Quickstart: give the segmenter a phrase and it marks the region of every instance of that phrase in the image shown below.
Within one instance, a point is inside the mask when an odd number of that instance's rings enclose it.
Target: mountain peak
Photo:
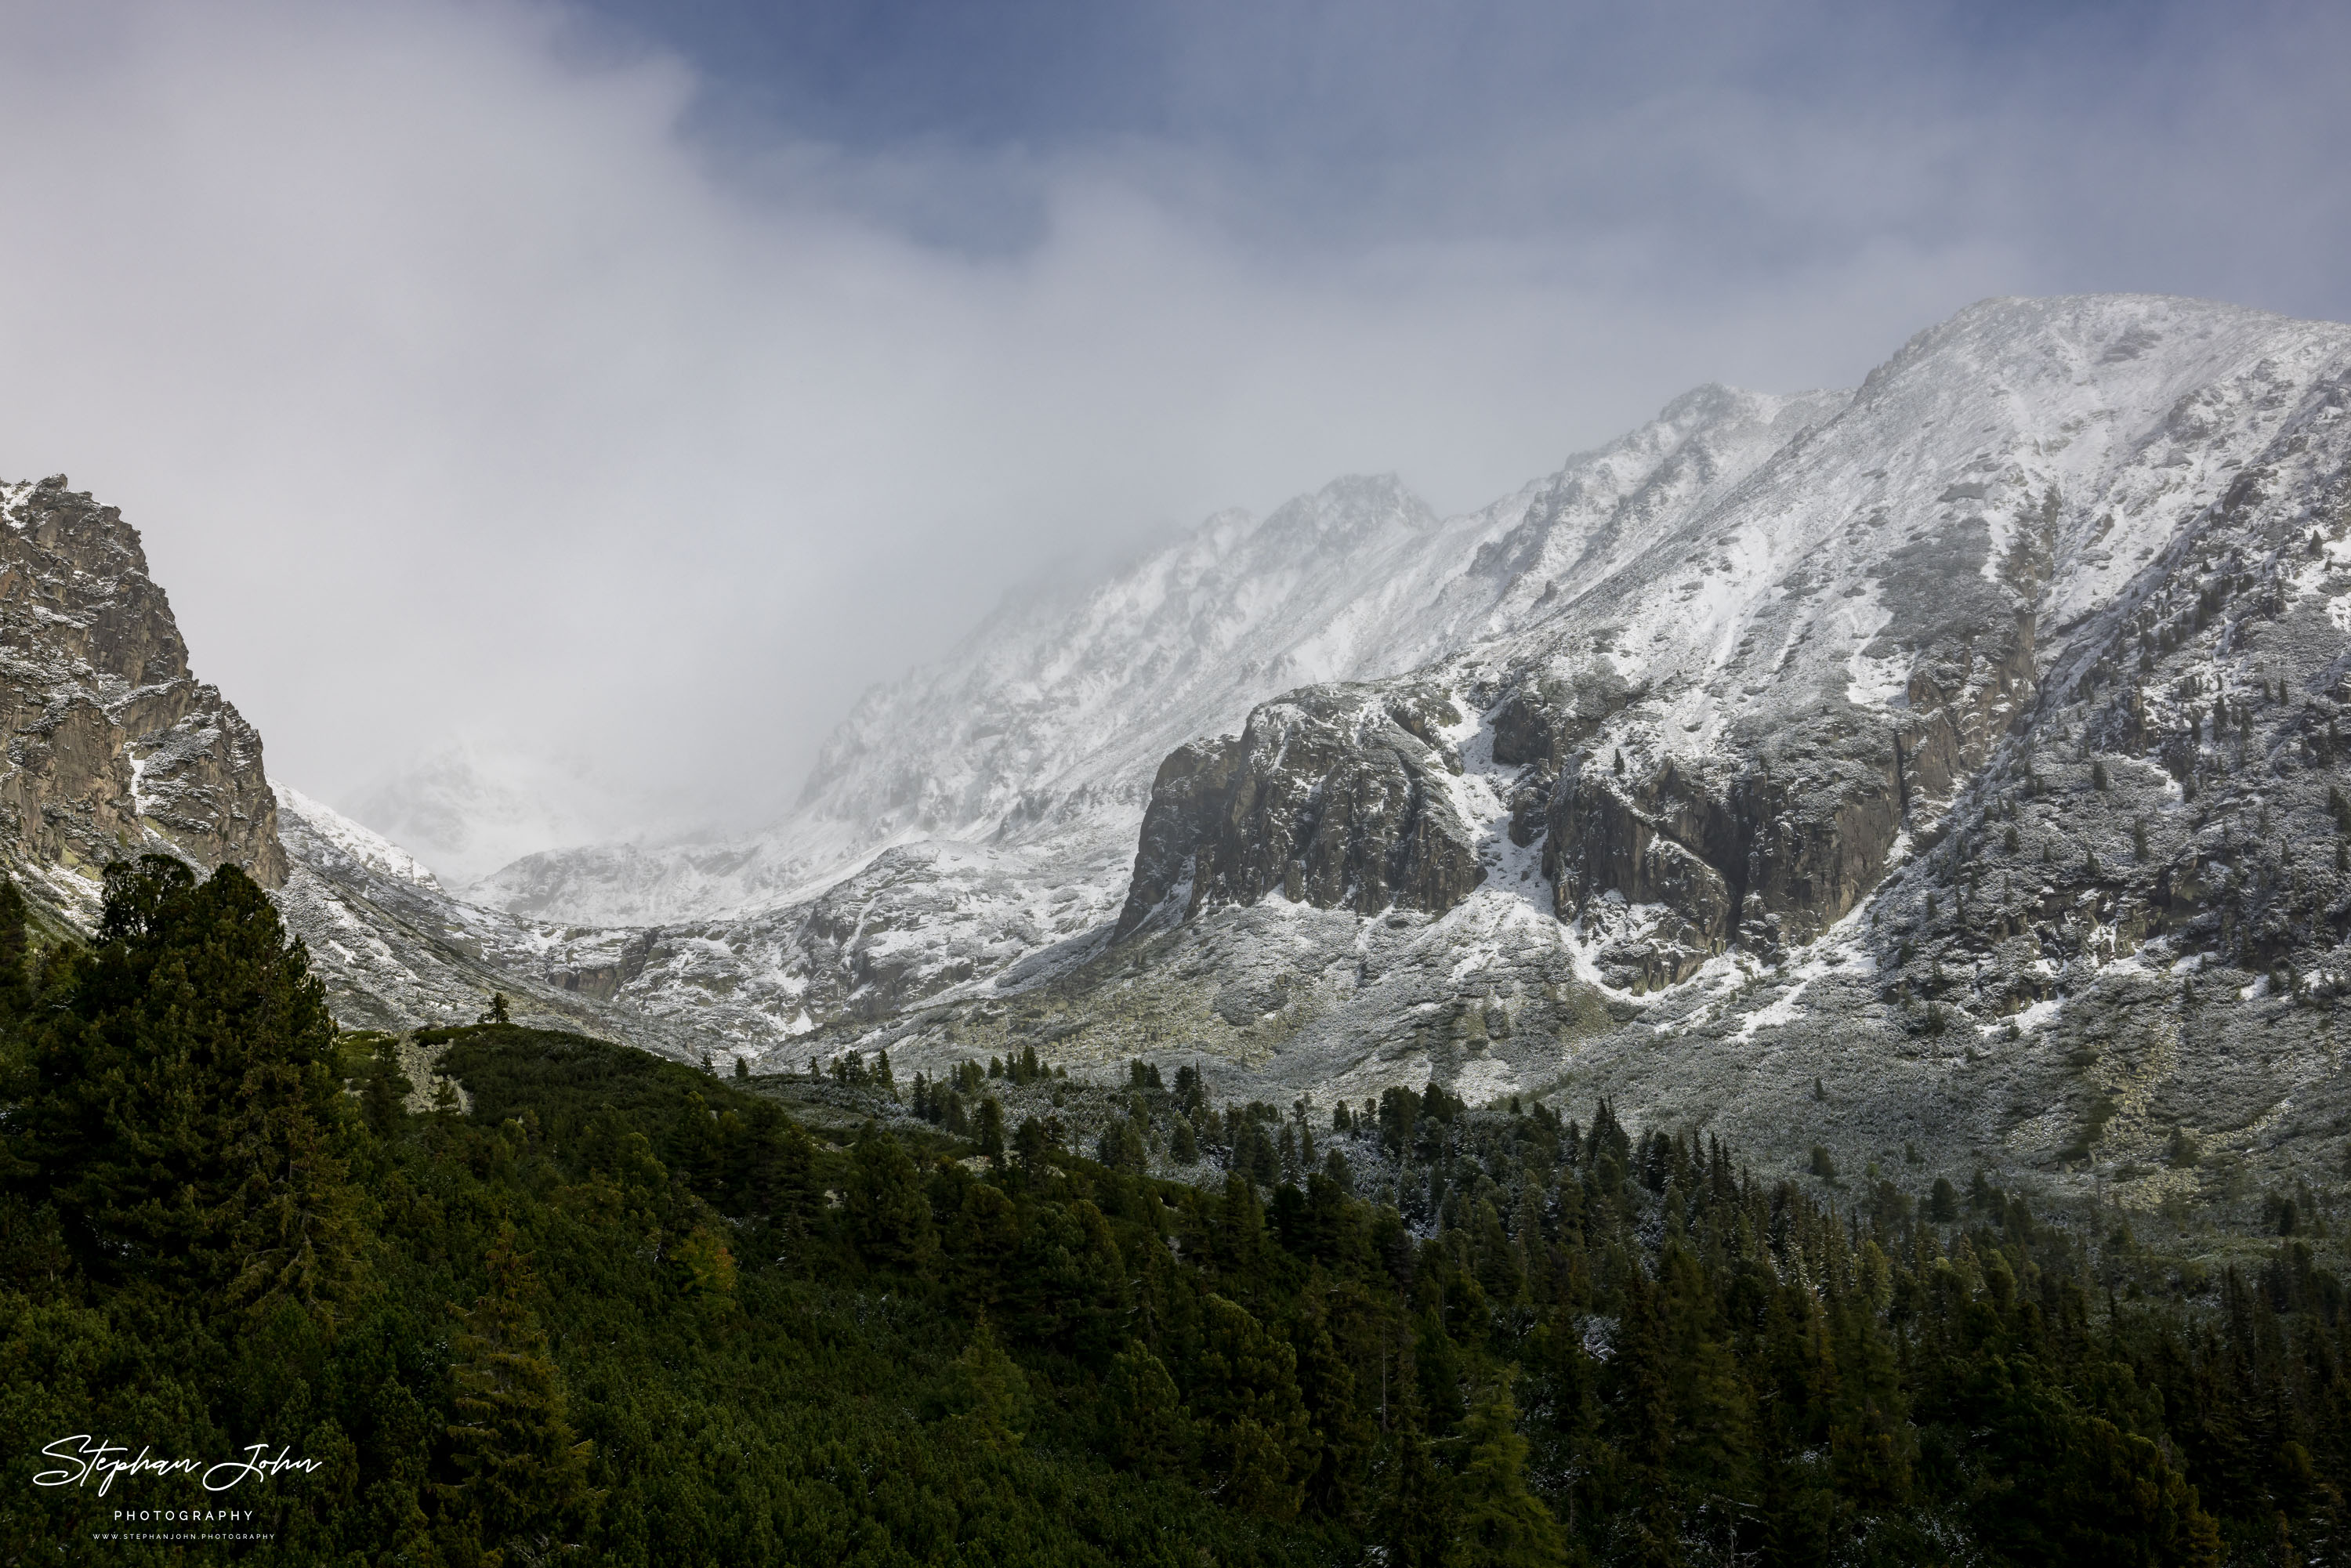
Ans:
[[[76,919],[94,909],[99,868],[126,854],[159,850],[205,866],[235,862],[267,887],[282,884],[287,868],[263,768],[260,737],[215,688],[196,681],[166,595],[150,578],[140,536],[116,507],[101,505],[60,475],[0,487],[0,641],[9,654],[0,676],[12,737],[0,773],[9,802],[6,853],[31,890]]]

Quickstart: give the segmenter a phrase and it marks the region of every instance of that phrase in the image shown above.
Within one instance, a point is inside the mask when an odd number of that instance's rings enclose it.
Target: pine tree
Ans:
[[[363,1119],[379,1137],[389,1136],[397,1126],[407,1097],[413,1090],[400,1063],[396,1040],[388,1034],[378,1040],[372,1051],[362,1090],[361,1105]]]
[[[1276,1520],[1291,1518],[1300,1508],[1316,1447],[1296,1377],[1295,1352],[1271,1336],[1243,1307],[1213,1294],[1204,1300],[1205,1342],[1199,1359],[1199,1393],[1194,1403],[1207,1422],[1212,1482],[1229,1506]]]
[[[966,1347],[953,1366],[950,1397],[956,1411],[993,1447],[1009,1447],[1019,1443],[1026,1430],[1032,1404],[1027,1375],[997,1342],[986,1315],[981,1315]]]
[[[283,1298],[328,1313],[352,1285],[360,1250],[353,1203],[339,1149],[349,1116],[334,1061],[336,1030],[299,940],[288,943],[267,895],[237,868],[224,865],[201,885],[179,861],[152,855],[109,868],[96,944],[67,960],[36,1027],[24,1151],[86,1270],[101,1280],[134,1276],[256,1309]]]
[[[924,1267],[937,1249],[928,1198],[914,1163],[895,1139],[870,1119],[861,1130],[852,1149],[850,1177],[843,1203],[852,1238],[868,1261],[878,1266],[909,1270]]]
[[[1192,1423],[1167,1369],[1141,1342],[1132,1342],[1114,1358],[1102,1385],[1102,1447],[1121,1467],[1154,1473],[1176,1474],[1188,1463],[1195,1439]]]
[[[1114,1169],[1141,1175],[1148,1166],[1148,1154],[1141,1130],[1132,1117],[1121,1119],[1104,1133],[1101,1163]]]
[[[1388,1485],[1379,1512],[1380,1531],[1386,1548],[1386,1563],[1394,1568],[1437,1568],[1444,1563],[1450,1524],[1445,1478],[1436,1463],[1433,1447],[1426,1432],[1414,1376],[1402,1378],[1400,1397],[1396,1405],[1387,1467]]]
[[[1322,1291],[1310,1287],[1309,1306],[1291,1333],[1299,1385],[1321,1445],[1314,1469],[1308,1479],[1306,1504],[1317,1513],[1328,1518],[1353,1519],[1359,1511],[1359,1478],[1376,1435],[1357,1400],[1355,1375],[1340,1352],[1322,1305]]]
[[[1031,1184],[1042,1182],[1050,1174],[1050,1138],[1042,1122],[1033,1116],[1024,1117],[1014,1136],[1015,1163],[1023,1179]]]
[[[446,1427],[454,1464],[465,1479],[442,1490],[444,1513],[479,1545],[528,1561],[544,1561],[558,1552],[575,1549],[601,1496],[587,1483],[592,1444],[580,1439],[568,1422],[566,1390],[532,1305],[538,1287],[510,1224],[506,1225],[488,1258],[491,1288],[461,1318],[452,1373],[456,1419]]]
[[[1527,1489],[1525,1465],[1529,1444],[1517,1429],[1517,1415],[1506,1378],[1495,1381],[1474,1404],[1461,1429],[1468,1454],[1455,1489],[1456,1509],[1445,1561],[1447,1568],[1516,1568],[1520,1565],[1562,1564],[1569,1559],[1564,1535],[1548,1509]]]
[[[27,910],[21,892],[13,880],[0,873],[0,1027],[13,1026],[25,1018],[31,1007],[32,993]]]
[[[1660,1293],[1636,1273],[1627,1281],[1620,1351],[1623,1406],[1626,1427],[1622,1447],[1635,1502],[1631,1561],[1651,1568],[1666,1568],[1681,1561],[1668,1468],[1674,1446],[1674,1424]]]

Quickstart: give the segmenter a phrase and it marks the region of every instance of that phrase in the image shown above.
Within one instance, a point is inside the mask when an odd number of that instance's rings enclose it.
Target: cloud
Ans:
[[[2300,246],[2344,236],[2337,121],[2294,110],[2339,27],[2302,56],[2237,47],[2220,68],[2241,97],[2287,82],[2252,128],[2221,132],[2217,102],[2125,128],[2063,101],[2052,70],[2027,68],[1976,96],[1899,71],[1842,98],[1804,85],[1916,52],[1861,29],[1840,59],[1771,82],[1769,34],[1723,7],[1677,70],[1667,32],[1614,42],[1640,80],[1515,45],[1525,13],[1499,15],[1495,47],[1443,53],[1401,20],[1314,75],[1323,35],[1272,18],[1254,73],[1229,74],[1233,39],[1158,21],[1146,113],[1121,121],[1108,87],[1069,125],[996,124],[985,105],[899,134],[887,115],[721,114],[729,79],[649,37],[547,5],[99,4],[0,10],[0,475],[67,472],[140,525],[198,663],[263,728],[274,773],[339,805],[371,800],[384,778],[452,754],[544,800],[545,821],[601,836],[775,816],[856,689],[943,651],[1010,584],[1237,503],[1262,509],[1341,472],[1395,468],[1446,507],[1479,505],[1708,378],[1777,387],[1849,382],[1915,329],[1980,294],[2096,287],[2204,287],[2291,308],[2342,308],[2316,260],[2260,265],[2179,216],[2225,189],[2236,222],[2273,221]],[[2097,98],[2118,117],[2180,68],[2157,49]],[[2240,183],[2228,147],[2296,150]],[[1543,70],[1555,68],[1585,96],[1546,105]]]

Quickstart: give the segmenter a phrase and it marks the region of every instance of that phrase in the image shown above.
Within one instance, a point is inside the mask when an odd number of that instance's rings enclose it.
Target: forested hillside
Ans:
[[[174,861],[113,868],[98,939],[27,963],[21,904],[0,893],[0,1006],[7,1024],[0,1239],[0,1562],[372,1563],[2281,1563],[2333,1560],[2351,1469],[2351,1333],[2341,1283],[2314,1260],[2312,1218],[2284,1206],[2259,1267],[2203,1276],[2112,1232],[2034,1217],[2014,1196],[1822,1167],[1805,1186],[1750,1179],[1733,1150],[1619,1125],[1607,1107],[1468,1109],[1442,1091],[1398,1092],[1312,1128],[1266,1108],[1216,1107],[1138,1069],[1113,1134],[1074,1152],[1049,1116],[1010,1118],[977,1068],[917,1085],[722,1078],[580,1037],[490,1024],[420,1036],[432,1077],[412,1082],[392,1038],[340,1033],[263,893],[232,866],[200,883]],[[317,1464],[209,1495],[187,1474],[37,1486],[60,1464],[43,1446],[75,1435],[210,1464],[258,1444]],[[106,1541],[123,1510],[253,1509],[248,1542]],[[1350,1177],[1383,1144],[1426,1185],[1412,1221]],[[1201,1182],[1155,1181],[1138,1167],[1145,1127],[1174,1128]]]

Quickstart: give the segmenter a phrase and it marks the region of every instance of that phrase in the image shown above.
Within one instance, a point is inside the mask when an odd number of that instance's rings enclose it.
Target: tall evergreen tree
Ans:
[[[1165,1366],[1141,1342],[1133,1342],[1113,1359],[1102,1390],[1103,1447],[1115,1461],[1124,1467],[1159,1473],[1179,1473],[1189,1460],[1195,1434],[1176,1385]]]
[[[413,1090],[400,1063],[395,1039],[388,1035],[375,1042],[361,1092],[362,1115],[370,1128],[381,1137],[389,1135],[396,1125],[406,1098]]]
[[[1027,1428],[1032,1404],[1027,1375],[1001,1346],[983,1313],[953,1368],[952,1398],[959,1415],[992,1446],[1008,1447],[1019,1443]]]
[[[1232,1506],[1273,1519],[1289,1519],[1298,1511],[1317,1447],[1296,1379],[1296,1353],[1267,1333],[1258,1320],[1235,1302],[1212,1294],[1203,1302],[1207,1331],[1194,1406],[1207,1419],[1212,1480]]]
[[[601,1497],[587,1480],[592,1445],[579,1438],[569,1423],[566,1391],[532,1304],[538,1286],[511,1225],[504,1226],[487,1260],[491,1289],[461,1312],[452,1376],[455,1418],[446,1428],[454,1463],[464,1480],[443,1490],[444,1515],[460,1542],[535,1563],[577,1547]]]
[[[1395,1568],[1440,1568],[1445,1557],[1449,1522],[1444,1475],[1437,1465],[1433,1447],[1426,1432],[1415,1378],[1407,1377],[1402,1380],[1387,1448],[1387,1484],[1377,1520],[1386,1550],[1386,1562]]]
[[[885,1267],[917,1268],[925,1265],[936,1250],[936,1238],[928,1199],[914,1165],[895,1138],[870,1120],[862,1127],[852,1148],[850,1178],[844,1204],[856,1244],[870,1262]]]
[[[54,996],[35,1022],[26,1152],[85,1270],[96,1277],[147,1279],[168,1289],[211,1293],[252,1308],[286,1297],[324,1311],[347,1290],[359,1260],[352,1202],[339,1149],[348,1114],[334,1061],[336,1030],[299,940],[288,943],[267,895],[237,868],[225,865],[201,884],[180,861],[154,855],[109,868],[97,942],[65,963]]]
[[[993,1094],[983,1097],[978,1105],[974,1136],[981,1153],[1000,1168],[1004,1159],[1005,1143],[1002,1105]]]
[[[1455,1489],[1457,1503],[1453,1529],[1445,1558],[1446,1568],[1523,1568],[1562,1563],[1569,1560],[1566,1541],[1551,1511],[1527,1489],[1525,1465],[1529,1444],[1517,1429],[1517,1414],[1506,1379],[1497,1379],[1474,1404],[1461,1429],[1468,1454]]]
[[[27,912],[20,888],[4,874],[0,874],[0,1027],[13,1026],[23,1019],[31,1007],[32,992]]]

